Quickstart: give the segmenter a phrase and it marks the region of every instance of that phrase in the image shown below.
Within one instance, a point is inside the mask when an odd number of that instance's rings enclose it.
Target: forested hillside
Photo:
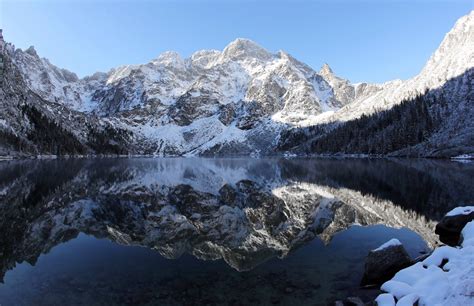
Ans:
[[[282,134],[279,143],[279,149],[283,151],[291,151],[299,153],[318,154],[356,154],[385,155],[390,154],[412,156],[430,154],[434,155],[436,151],[429,152],[431,145],[438,147],[443,146],[443,143],[435,143],[442,136],[449,137],[449,127],[455,125],[457,122],[449,122],[454,118],[468,125],[474,120],[472,109],[474,102],[472,89],[459,90],[458,94],[464,92],[464,97],[459,105],[449,104],[446,96],[452,92],[446,88],[459,88],[466,78],[472,78],[473,68],[464,74],[447,82],[443,87],[429,91],[412,99],[406,100],[388,110],[377,112],[368,116],[363,114],[360,118],[344,122],[339,122],[289,130]],[[474,143],[472,136],[465,135],[464,141],[466,147],[472,147]]]

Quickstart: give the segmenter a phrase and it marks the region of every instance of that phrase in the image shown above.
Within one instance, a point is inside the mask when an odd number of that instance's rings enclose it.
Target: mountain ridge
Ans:
[[[177,155],[263,155],[278,154],[278,142],[287,131],[324,124],[332,125],[389,109],[407,99],[414,98],[427,90],[442,86],[451,78],[474,67],[474,19],[474,11],[459,20],[418,75],[406,81],[397,80],[381,84],[360,83],[356,84],[337,76],[326,63],[318,72],[282,50],[273,54],[249,39],[237,38],[222,50],[199,50],[186,59],[171,51],[163,53],[146,64],[120,66],[105,73],[99,73],[79,79],[73,72],[55,66],[46,59],[39,57],[32,46],[23,52],[8,43],[3,54],[11,60],[11,68],[17,70],[27,87],[45,101],[56,103],[78,113],[80,117],[93,118],[101,126],[106,125],[130,135],[128,143],[119,145],[130,148],[126,154]],[[465,80],[446,91],[454,94],[448,100],[454,111],[459,104],[467,108],[472,101],[471,76],[467,75]],[[8,123],[11,118],[3,117],[3,129],[9,129],[14,123]],[[78,126],[79,134],[91,133]],[[11,77],[15,74],[7,72],[5,77]],[[95,150],[88,149],[86,153],[93,154]],[[36,150],[40,154],[55,154]]]

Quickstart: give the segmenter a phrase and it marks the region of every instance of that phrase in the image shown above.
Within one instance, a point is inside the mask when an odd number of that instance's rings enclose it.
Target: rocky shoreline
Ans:
[[[437,248],[430,253],[411,260],[402,244],[396,238],[385,243],[378,248],[370,251],[366,259],[364,276],[361,282],[362,288],[380,288],[381,292],[374,301],[365,302],[359,297],[349,297],[344,300],[339,300],[333,303],[337,306],[346,306],[353,305],[357,306],[370,305],[386,306],[405,305],[442,305],[465,305],[474,302],[474,268],[473,264],[474,236],[474,206],[456,207],[447,213],[437,225],[435,233],[439,235],[439,240],[445,244]]]

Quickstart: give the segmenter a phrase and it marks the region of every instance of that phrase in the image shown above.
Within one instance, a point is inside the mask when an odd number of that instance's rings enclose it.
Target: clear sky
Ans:
[[[262,1],[240,0],[171,0],[166,1],[128,0],[0,0],[0,27],[4,29],[4,38],[22,49],[34,45],[40,56],[48,58],[52,63],[75,72],[80,76],[91,74],[96,71],[107,71],[117,65],[145,63],[167,50],[176,51],[186,58],[199,49],[222,49],[235,38],[242,37],[251,39],[272,52],[284,50],[318,70],[326,61],[337,74],[354,82],[368,81],[381,82],[399,78],[405,79],[417,74],[458,18],[474,10],[474,0],[346,0],[321,1],[285,0]]]

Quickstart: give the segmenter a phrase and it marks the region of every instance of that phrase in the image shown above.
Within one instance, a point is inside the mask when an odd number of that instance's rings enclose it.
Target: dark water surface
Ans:
[[[323,305],[340,298],[355,294],[369,300],[375,293],[357,288],[362,275],[365,257],[370,250],[395,237],[402,241],[413,258],[439,243],[433,230],[437,220],[453,207],[474,202],[474,164],[426,160],[238,159],[143,159],[84,159],[0,162],[0,301],[0,305],[218,305],[280,304]]]

